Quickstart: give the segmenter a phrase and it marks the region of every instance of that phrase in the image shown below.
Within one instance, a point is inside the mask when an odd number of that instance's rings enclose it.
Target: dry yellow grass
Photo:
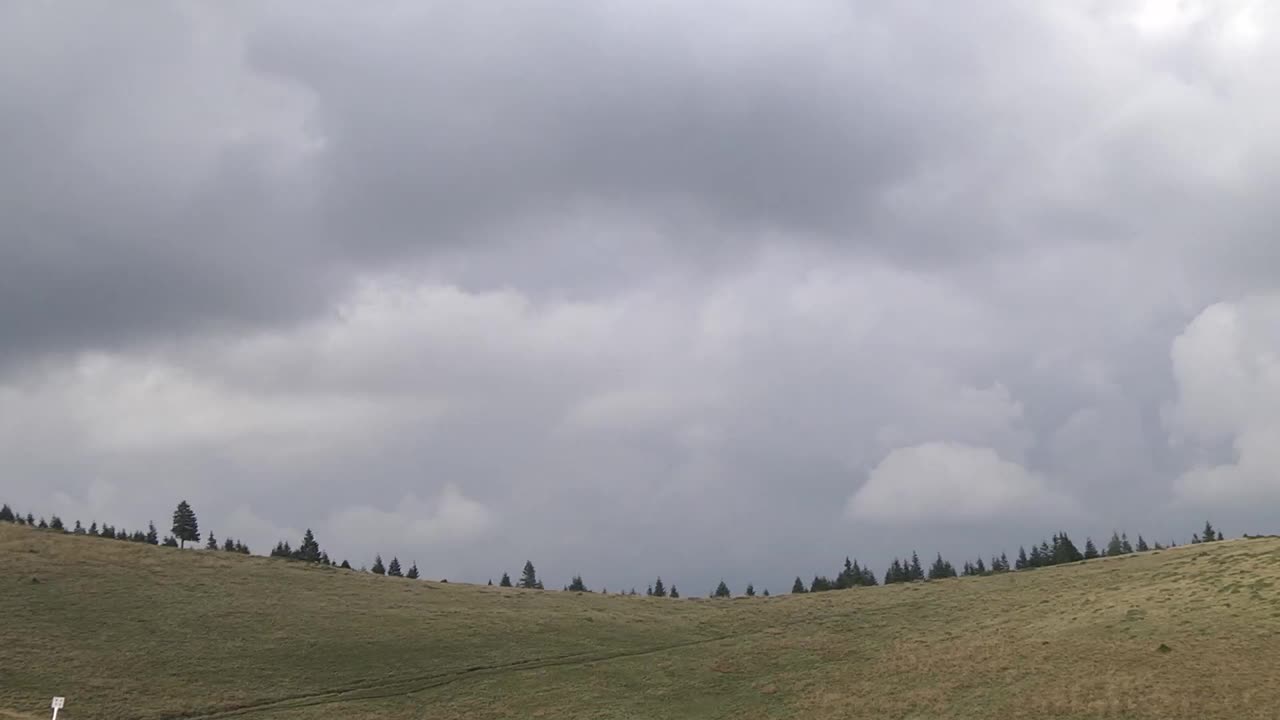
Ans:
[[[806,595],[719,601],[609,597],[408,581],[217,553],[156,548],[0,525],[0,717],[46,717],[49,696],[67,695],[65,718],[378,718],[989,718],[1273,718],[1280,715],[1280,693],[1272,679],[1280,664],[1280,539],[1230,541],[997,576]]]

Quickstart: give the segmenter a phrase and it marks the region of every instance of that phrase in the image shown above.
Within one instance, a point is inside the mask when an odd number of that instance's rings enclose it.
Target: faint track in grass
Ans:
[[[420,693],[470,678],[554,667],[581,665],[647,656],[674,650],[732,640],[769,631],[760,630],[737,634],[723,635],[627,652],[607,653],[577,653],[494,664],[473,666],[452,671],[380,682],[360,683],[333,690],[284,697],[232,706],[226,706],[199,713],[167,716],[166,720],[213,720],[281,710],[305,708],[339,703],[383,699]]]

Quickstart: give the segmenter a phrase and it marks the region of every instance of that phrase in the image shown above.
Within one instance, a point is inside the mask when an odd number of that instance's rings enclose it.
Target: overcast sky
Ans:
[[[953,561],[1015,549],[1059,529],[1103,539],[1115,528],[1182,543],[1208,517],[1231,534],[1280,530],[1280,7],[1250,1],[907,2],[732,0],[324,3],[18,2],[0,4],[0,498],[23,511],[138,527],[188,498],[206,530],[241,538],[260,552],[310,526],[332,555],[369,565],[375,552],[418,564],[426,577],[485,582],[532,559],[556,588],[580,572],[592,587],[643,587],[656,575],[700,595],[719,581],[785,591],[794,575],[832,574],[848,554],[882,571],[892,554],[944,550]]]

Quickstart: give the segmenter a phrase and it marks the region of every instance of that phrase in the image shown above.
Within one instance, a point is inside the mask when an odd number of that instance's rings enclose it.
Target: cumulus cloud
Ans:
[[[936,442],[894,449],[872,470],[866,483],[850,497],[846,507],[846,515],[852,519],[894,523],[999,521],[1017,525],[1029,515],[1046,519],[1068,517],[1077,510],[1074,501],[1050,488],[1043,477],[1018,464],[1002,459],[993,449],[956,443]]]
[[[1178,394],[1167,415],[1175,441],[1198,444],[1201,448],[1212,447],[1215,441],[1229,441],[1231,461],[1218,463],[1202,462],[1179,477],[1175,487],[1178,501],[1201,506],[1243,506],[1280,499],[1280,451],[1275,440],[1280,436],[1280,296],[1269,295],[1213,305],[1200,313],[1174,342],[1171,353]]]

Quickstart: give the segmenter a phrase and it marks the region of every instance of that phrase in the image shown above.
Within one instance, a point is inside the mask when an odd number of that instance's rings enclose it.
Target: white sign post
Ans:
[[[51,706],[53,711],[52,720],[57,720],[59,710],[63,708],[65,704],[65,697],[53,697]]]

